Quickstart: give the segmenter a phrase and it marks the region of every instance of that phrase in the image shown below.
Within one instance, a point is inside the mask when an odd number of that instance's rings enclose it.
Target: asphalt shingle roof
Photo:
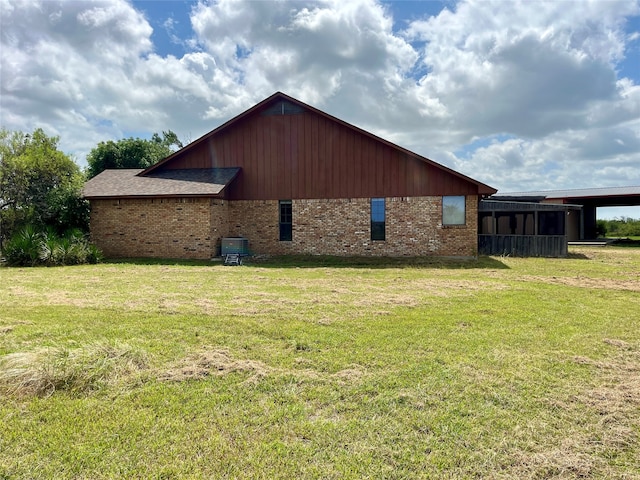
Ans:
[[[216,196],[240,173],[240,168],[210,168],[208,169],[187,169],[155,171],[144,176],[139,175],[144,169],[115,169],[105,170],[85,184],[82,195],[86,198],[135,197],[191,196]]]

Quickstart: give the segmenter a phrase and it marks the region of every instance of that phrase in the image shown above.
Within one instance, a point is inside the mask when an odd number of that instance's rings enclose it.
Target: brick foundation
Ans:
[[[293,241],[279,242],[278,201],[227,201],[211,199],[97,200],[92,201],[91,229],[93,240],[108,257],[150,257],[206,259],[218,254],[221,238],[227,236],[242,236],[249,239],[250,250],[256,254],[322,254],[344,256],[474,256],[477,252],[477,196],[467,196],[466,226],[442,226],[442,197],[395,197],[386,199],[386,241],[370,241],[370,202],[369,198],[347,199],[293,200]]]

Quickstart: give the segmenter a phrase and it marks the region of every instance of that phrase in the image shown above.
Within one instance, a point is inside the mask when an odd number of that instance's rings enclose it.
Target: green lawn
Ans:
[[[640,478],[640,248],[573,248],[569,259],[480,258],[477,262],[308,258],[279,259],[237,267],[201,263],[125,262],[73,267],[0,270],[0,478],[267,478]]]

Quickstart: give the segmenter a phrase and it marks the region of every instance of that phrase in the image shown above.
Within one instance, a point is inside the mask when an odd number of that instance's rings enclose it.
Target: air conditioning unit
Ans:
[[[241,237],[226,237],[221,239],[221,255],[224,256],[232,254],[236,254],[244,256],[249,254],[249,242],[247,238]]]

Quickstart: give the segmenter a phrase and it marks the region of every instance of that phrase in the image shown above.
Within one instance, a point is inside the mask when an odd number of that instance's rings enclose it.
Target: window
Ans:
[[[305,112],[305,109],[301,106],[291,103],[292,102],[282,100],[273,104],[269,107],[262,111],[261,115],[265,116],[278,115],[290,115],[301,114]]]
[[[538,235],[565,235],[565,211],[545,211],[543,212],[539,212],[538,217]]]
[[[292,200],[281,200],[279,203],[279,241],[292,241]]]
[[[371,198],[371,240],[385,240],[385,198]]]
[[[466,219],[465,196],[444,196],[442,202],[443,212],[442,210],[443,225],[465,225]]]

